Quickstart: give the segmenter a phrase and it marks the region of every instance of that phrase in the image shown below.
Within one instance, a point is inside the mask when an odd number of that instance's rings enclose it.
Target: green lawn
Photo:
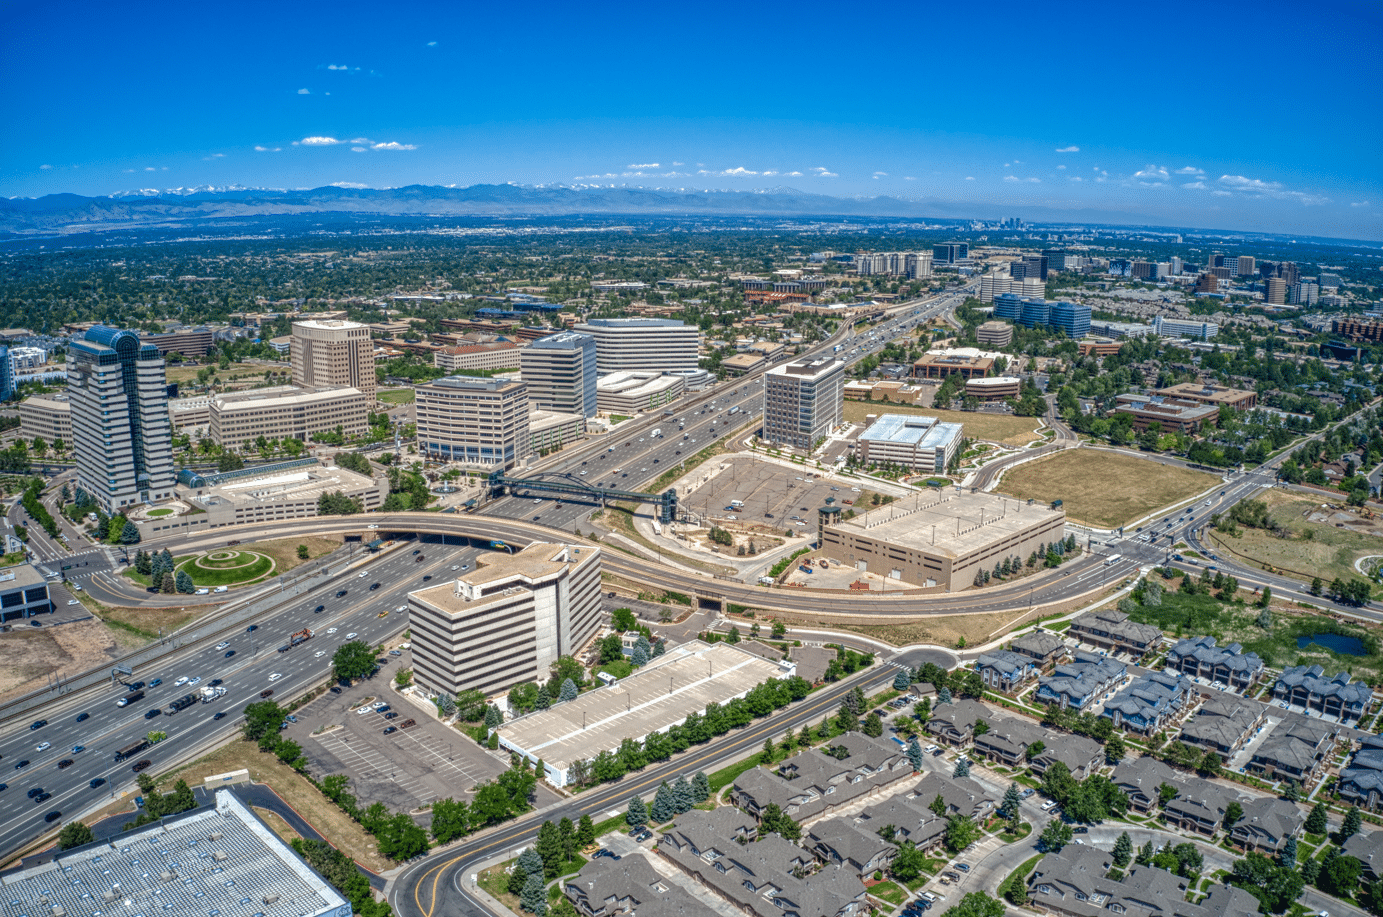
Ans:
[[[177,566],[187,572],[198,587],[211,587],[223,585],[233,585],[253,582],[267,575],[274,567],[272,559],[260,554],[254,562],[246,566],[224,569],[206,570],[189,563]]]
[[[145,516],[152,517],[159,517],[172,514],[175,510],[168,508],[161,508],[147,511]]]
[[[415,391],[412,389],[399,389],[395,390],[378,391],[376,395],[377,400],[383,402],[393,404],[406,404],[415,402]]]
[[[758,765],[760,754],[756,752],[747,759],[712,773],[708,777],[711,792],[714,794],[733,783],[740,775]]]
[[[884,881],[869,888],[868,893],[895,906],[901,905],[907,896],[906,892],[893,881]]]
[[[633,673],[634,668],[629,659],[622,658],[619,660],[599,666],[596,670],[597,674],[603,672],[609,674],[614,677],[620,679],[627,677]]]
[[[598,837],[613,832],[626,830],[629,826],[623,814],[598,822],[594,824],[595,834]]]

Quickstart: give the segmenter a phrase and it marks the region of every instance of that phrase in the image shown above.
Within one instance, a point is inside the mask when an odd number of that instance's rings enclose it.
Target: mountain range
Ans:
[[[463,188],[422,185],[385,189],[327,186],[312,189],[202,188],[133,191],[93,197],[71,194],[0,200],[0,232],[17,235],[68,233],[147,227],[164,228],[180,224],[259,217],[341,214],[366,216],[451,217],[496,217],[605,215],[728,216],[825,216],[935,218],[948,220],[1016,216],[1038,221],[1147,225],[1156,221],[1144,215],[1106,211],[979,205],[931,200],[907,200],[893,197],[841,198],[784,188],[759,191],[668,190],[631,187],[533,187],[510,184],[482,184]]]

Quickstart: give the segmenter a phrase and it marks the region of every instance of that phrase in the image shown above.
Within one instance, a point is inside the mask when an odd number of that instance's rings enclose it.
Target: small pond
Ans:
[[[1307,646],[1312,643],[1340,654],[1359,656],[1367,655],[1366,647],[1360,639],[1356,637],[1336,634],[1317,634],[1297,637],[1297,645],[1299,649]]]

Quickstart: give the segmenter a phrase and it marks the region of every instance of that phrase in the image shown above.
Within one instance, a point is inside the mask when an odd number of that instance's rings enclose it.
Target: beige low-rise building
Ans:
[[[442,347],[432,353],[434,365],[448,372],[471,370],[512,369],[520,366],[521,350],[517,344],[509,341],[498,341],[493,343],[465,344]]]
[[[211,398],[206,395],[169,400],[169,415],[173,431],[204,432],[209,431]]]
[[[666,375],[654,372],[614,372],[597,379],[597,404],[599,412],[629,416],[654,410],[679,398],[685,390],[686,382],[683,376],[674,374]]]
[[[209,427],[211,439],[222,448],[241,449],[261,436],[267,439],[294,439],[307,442],[314,434],[339,431],[348,438],[364,435],[371,403],[368,396],[353,387],[334,387],[305,389],[294,386],[277,386],[212,396],[209,409]]]
[[[1043,544],[1050,544],[1064,537],[1065,515],[1061,511],[988,493],[968,493],[947,488],[901,499],[858,516],[827,525],[821,532],[821,553],[848,566],[921,587],[941,587],[953,592],[972,586],[977,572],[989,570],[1009,557],[1026,558]]]
[[[976,330],[976,338],[980,344],[996,347],[1008,346],[1012,342],[1013,332],[1013,326],[1007,322],[995,320],[982,323]]]
[[[600,548],[538,542],[512,554],[494,553],[482,555],[474,570],[463,572],[453,581],[411,592],[408,597],[414,675],[422,688],[454,697],[460,691],[475,689],[494,696],[517,684],[547,677],[548,666],[561,656],[574,655],[597,633],[600,625]]]
[[[756,351],[747,351],[722,359],[721,366],[726,372],[736,375],[742,375],[753,372],[767,365],[767,359],[764,354]]]
[[[531,410],[529,414],[529,427],[531,439],[531,452],[541,454],[559,450],[584,438],[586,431],[586,419],[579,414],[541,410]]]
[[[66,394],[32,395],[19,404],[17,410],[21,421],[20,436],[31,441],[38,436],[50,444],[59,437],[69,449],[73,444],[71,404]]]
[[[989,377],[967,379],[965,385],[965,396],[977,398],[981,401],[996,401],[1011,398],[1018,398],[1021,393],[1021,378],[1014,376],[995,376]]]

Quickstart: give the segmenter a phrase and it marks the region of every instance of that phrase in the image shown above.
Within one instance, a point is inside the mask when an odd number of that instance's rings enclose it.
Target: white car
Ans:
[[[367,705],[359,708],[355,711],[357,715],[362,715],[373,712],[373,708]]]
[[[326,632],[328,634],[333,634],[338,631],[338,627],[329,627]]]
[[[194,686],[200,683],[201,680],[199,676],[190,678],[188,682],[188,686]]]
[[[542,500],[540,499],[534,499],[533,502],[536,506],[537,505],[541,504]]]
[[[195,591],[195,595],[202,595],[209,594],[210,590],[204,587],[205,588],[200,588]]]
[[[358,578],[364,578],[368,575],[368,571],[363,571],[358,574]]]
[[[325,651],[320,650],[313,654],[315,658],[319,658],[325,655]]]
[[[375,530],[379,528],[377,524],[371,524],[366,527],[371,530]]]
[[[79,600],[74,599],[70,599],[67,603],[68,606],[76,606],[80,604]]]
[[[51,743],[46,741],[36,746],[36,752],[42,752],[47,750],[51,748]]]
[[[281,678],[283,674],[279,673],[274,673],[269,677],[269,681],[273,682]]]
[[[1048,800],[1041,805],[1041,810],[1045,812],[1050,810],[1056,806],[1056,802],[1053,800]]]
[[[189,681],[189,677],[184,676],[179,678],[175,682],[175,687],[185,686]]]
[[[346,635],[346,639],[350,640],[355,638],[358,634],[355,632],[351,632]]]
[[[408,605],[404,604],[397,607],[395,611],[400,613],[408,611]]]
[[[383,701],[375,701],[372,706],[374,710],[379,710],[389,705]]]
[[[70,583],[71,587],[73,591],[78,592],[84,591],[81,585],[76,583]]]
[[[226,641],[222,641],[215,646],[215,650],[222,650],[226,649],[230,644]]]

